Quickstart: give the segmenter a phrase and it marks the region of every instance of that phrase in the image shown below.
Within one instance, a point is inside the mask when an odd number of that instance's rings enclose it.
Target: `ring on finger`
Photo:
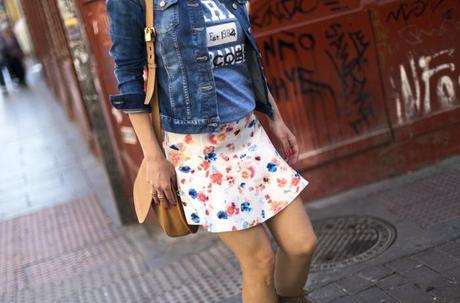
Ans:
[[[157,197],[160,199],[164,199],[165,197],[163,193],[157,192]]]

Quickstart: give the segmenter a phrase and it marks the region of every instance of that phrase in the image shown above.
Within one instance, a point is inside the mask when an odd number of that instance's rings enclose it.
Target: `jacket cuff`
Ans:
[[[142,112],[146,112],[148,113],[152,112],[152,106],[150,102],[148,105],[144,105],[145,97],[145,93],[140,94],[138,93],[125,93],[127,94],[111,95],[110,97],[110,101],[113,107],[117,109],[126,113]]]

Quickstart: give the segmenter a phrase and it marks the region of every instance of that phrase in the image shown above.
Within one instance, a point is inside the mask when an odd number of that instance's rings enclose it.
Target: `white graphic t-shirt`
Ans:
[[[213,73],[216,85],[218,104],[218,110],[222,122],[229,122],[234,121],[246,115],[255,108],[255,103],[251,80],[246,62],[245,45],[246,36],[237,19],[233,13],[227,9],[225,5],[218,0],[200,0],[203,8],[206,25],[207,42],[210,59],[213,67]]]

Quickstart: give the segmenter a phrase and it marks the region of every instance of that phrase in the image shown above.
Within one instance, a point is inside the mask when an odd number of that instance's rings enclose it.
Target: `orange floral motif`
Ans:
[[[285,187],[287,183],[287,182],[286,178],[277,178],[277,182],[279,187]]]
[[[226,211],[229,216],[231,216],[239,214],[240,210],[233,201],[228,207],[227,205]]]
[[[220,157],[226,161],[229,161],[230,159],[231,158],[227,155],[223,153],[222,154],[221,152]]]
[[[242,175],[241,173],[242,178],[246,179],[251,178],[254,176],[255,170],[254,172],[254,167],[252,166],[250,166],[248,167],[242,171]]]
[[[218,172],[214,172],[216,173],[211,174],[210,178],[212,183],[217,183],[218,185],[222,185],[222,177],[223,177],[222,173]]]
[[[220,133],[217,137],[218,140],[220,141],[224,141],[226,137],[226,134],[224,133]]]
[[[204,160],[203,160],[200,165],[200,167],[204,169],[205,170],[206,170],[210,167],[210,163],[208,161]]]
[[[231,150],[229,151],[234,151],[235,147],[236,146],[232,143],[230,143],[226,145],[227,149]]]
[[[193,142],[193,138],[191,134],[186,134],[184,138],[184,142],[188,144],[191,144]]]
[[[300,179],[296,177],[292,177],[291,182],[291,186],[296,186],[300,183]]]
[[[288,202],[286,201],[272,201],[270,204],[270,208],[271,212],[276,213],[274,214],[278,213],[288,205]]]
[[[203,151],[203,152],[205,155],[215,151],[215,146],[206,146]]]
[[[205,202],[206,201],[210,198],[204,194],[205,193],[199,192],[197,197],[199,201]]]
[[[226,181],[230,184],[228,185],[233,185],[235,181],[233,176],[228,176],[227,174],[226,179]]]
[[[177,151],[173,151],[171,152],[170,153],[170,160],[173,165],[173,166],[177,167],[181,165],[185,161],[190,159],[190,157],[186,156],[183,154]]]
[[[208,141],[213,144],[217,144],[218,142],[216,139],[216,135],[214,134],[209,134],[208,137]]]

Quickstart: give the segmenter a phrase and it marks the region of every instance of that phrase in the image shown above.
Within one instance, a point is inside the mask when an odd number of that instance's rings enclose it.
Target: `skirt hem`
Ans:
[[[285,205],[276,212],[272,213],[271,215],[264,218],[260,221],[253,225],[251,225],[245,228],[235,229],[224,229],[220,230],[215,228],[211,230],[211,229],[206,228],[205,225],[198,223],[191,223],[187,221],[189,225],[198,225],[202,227],[205,231],[212,233],[230,232],[235,231],[240,231],[255,227],[263,223],[280,213],[290,205],[302,192],[309,184],[308,180],[304,179],[304,181],[303,185],[298,192],[296,192],[286,205]]]

